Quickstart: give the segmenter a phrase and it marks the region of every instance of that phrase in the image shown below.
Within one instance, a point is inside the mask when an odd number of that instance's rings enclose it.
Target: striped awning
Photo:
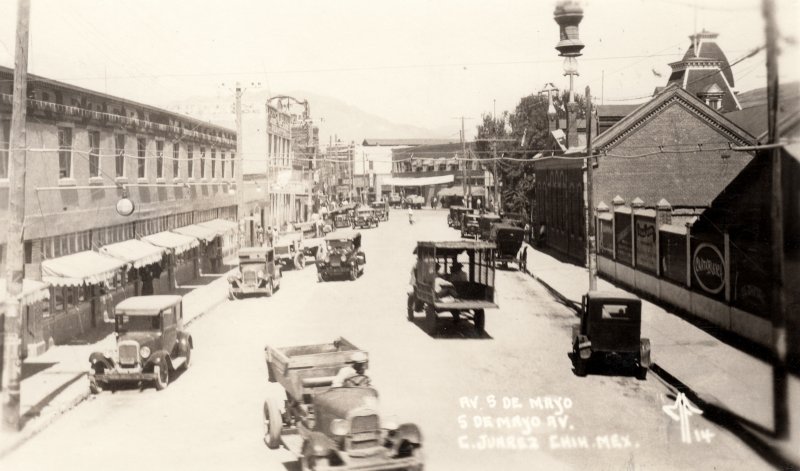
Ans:
[[[50,295],[47,283],[28,279],[24,279],[23,282],[22,292],[19,297],[20,301],[22,305],[30,305],[42,300],[49,299]],[[0,279],[0,307],[5,303],[7,295],[7,287],[5,279]]]
[[[56,286],[79,286],[85,284],[98,284],[103,283],[113,278],[118,270],[128,264],[124,261],[92,251],[85,251],[77,253],[43,261],[42,265],[43,281]]]
[[[189,225],[179,228],[173,229],[172,232],[192,237],[202,241],[209,242],[213,241],[218,235],[217,231],[209,228],[198,225]]]
[[[181,254],[199,245],[197,238],[173,232],[165,231],[143,237],[141,240],[153,245],[173,250],[175,254]]]
[[[100,248],[100,253],[130,263],[135,268],[139,268],[162,261],[164,250],[163,248],[137,239],[131,239],[124,241],[107,245]]]
[[[199,223],[196,225],[216,231],[218,235],[223,235],[230,232],[234,232],[238,229],[238,225],[236,222],[222,219],[216,219],[205,222]]]

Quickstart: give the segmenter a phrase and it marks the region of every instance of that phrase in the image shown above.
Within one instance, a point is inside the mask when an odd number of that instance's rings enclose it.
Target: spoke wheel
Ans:
[[[358,269],[357,265],[353,265],[353,266],[351,269],[350,276],[350,280],[352,281],[356,280],[358,273]]]
[[[425,317],[426,329],[429,334],[434,337],[437,332],[438,328],[438,317],[434,307],[430,305],[425,305]]]
[[[104,385],[103,383],[98,381],[93,378],[92,377],[89,381],[89,388],[91,393],[96,395],[97,394],[101,393],[104,389]]]
[[[485,313],[483,309],[477,309],[474,313],[474,322],[477,334],[481,335],[485,333]]]
[[[408,295],[407,306],[407,320],[409,321],[413,321],[415,312],[415,308],[416,302],[415,297],[412,293]]]
[[[271,277],[266,284],[266,296],[269,297],[273,295],[274,289],[273,279]]]
[[[268,398],[264,403],[263,407],[264,441],[267,446],[271,449],[276,449],[280,446],[281,430],[283,425],[283,421],[278,402],[272,398]]]
[[[185,361],[183,367],[183,371],[188,370],[189,367],[191,362],[192,351],[192,347],[187,345],[187,349],[185,353]]]
[[[169,383],[169,368],[165,365],[155,365],[153,371],[156,376],[155,383],[156,389],[160,391],[165,389]]]

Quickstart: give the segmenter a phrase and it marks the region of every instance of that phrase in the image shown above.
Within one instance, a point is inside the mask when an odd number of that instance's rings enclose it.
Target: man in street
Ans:
[[[365,373],[367,362],[367,357],[365,353],[358,351],[351,356],[352,366],[348,365],[340,369],[332,382],[332,387],[369,387],[371,383],[370,379]]]

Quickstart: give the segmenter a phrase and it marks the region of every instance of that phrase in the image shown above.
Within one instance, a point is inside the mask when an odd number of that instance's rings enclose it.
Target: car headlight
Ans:
[[[344,436],[348,434],[350,430],[350,425],[348,421],[341,419],[334,419],[331,423],[330,430],[333,435],[340,436]]]
[[[146,346],[145,346],[140,349],[140,353],[141,357],[146,359],[147,358],[150,356],[151,352],[151,350]]]
[[[342,262],[345,262],[347,258],[345,254],[342,254],[340,259],[341,259]]]
[[[264,273],[263,270],[259,270],[257,273],[258,278],[262,278],[264,277]]]

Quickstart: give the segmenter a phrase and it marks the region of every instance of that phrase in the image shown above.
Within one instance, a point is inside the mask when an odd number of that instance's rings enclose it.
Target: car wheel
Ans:
[[[156,376],[155,383],[155,388],[160,391],[165,389],[169,383],[169,369],[167,365],[162,366],[160,365],[155,365],[153,372]]]
[[[100,382],[93,378],[89,378],[89,388],[91,393],[95,395],[96,395],[100,393],[104,390],[104,386],[102,382]]]
[[[577,376],[582,377],[586,376],[586,360],[581,358],[578,346],[578,339],[576,338],[573,344],[573,353],[575,373]]]
[[[426,329],[429,335],[433,336],[437,333],[438,327],[438,317],[436,311],[432,305],[425,305],[425,317]]]
[[[407,320],[409,321],[413,321],[414,317],[416,301],[415,297],[412,293],[408,295],[407,304]]]
[[[283,424],[283,420],[280,411],[279,403],[273,398],[268,398],[264,403],[263,408],[264,430],[264,443],[271,449],[276,449],[280,446],[281,438],[281,431]]]
[[[188,346],[184,356],[185,356],[185,361],[183,365],[183,369],[184,371],[188,370],[189,367],[191,362],[192,351],[192,347]]]
[[[356,263],[351,269],[351,271],[349,276],[351,281],[355,281],[358,275],[358,268]]]
[[[477,309],[474,313],[474,322],[476,331],[479,335],[483,335],[485,332],[485,313],[483,309]]]
[[[267,283],[266,286],[266,290],[265,294],[267,297],[271,297],[274,291],[274,287],[273,280],[274,279],[270,278]]]

